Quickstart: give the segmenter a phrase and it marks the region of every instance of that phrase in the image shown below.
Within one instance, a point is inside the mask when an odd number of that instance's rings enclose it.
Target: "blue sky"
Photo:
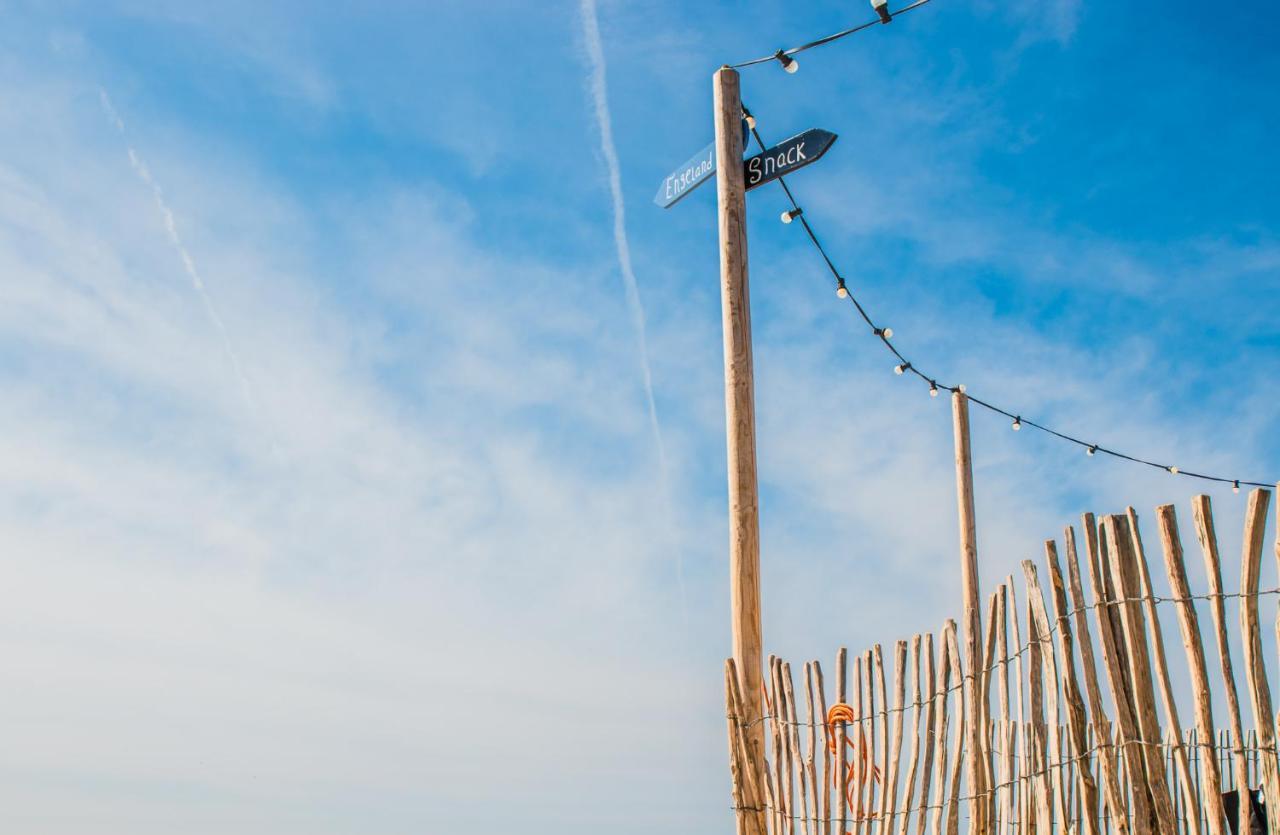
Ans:
[[[633,310],[621,271],[583,7],[577,2],[527,4],[0,2],[0,458],[0,688],[0,822],[22,833],[272,833],[705,832],[730,826],[720,683],[728,642],[723,416],[714,189],[707,185],[667,212],[650,202],[661,176],[711,140],[711,71],[845,27],[871,11],[849,2],[598,2],[607,104],[666,467],[657,458]],[[1280,351],[1280,256],[1276,12],[1262,3],[1233,6],[936,1],[900,20],[804,55],[795,76],[768,65],[743,71],[743,94],[770,140],[821,126],[841,139],[791,185],[857,294],[920,367],[1027,416],[1112,447],[1197,470],[1266,481],[1280,478],[1280,408],[1270,389]],[[800,660],[937,628],[958,603],[950,410],[902,377],[836,296],[800,228],[777,223],[784,197],[767,186],[748,199],[761,465],[765,635],[769,650]],[[1081,514],[1174,502],[1185,516],[1196,482],[1107,460],[975,412],[974,441],[982,574],[988,588]],[[1237,553],[1244,496],[1212,486],[1225,553]]]

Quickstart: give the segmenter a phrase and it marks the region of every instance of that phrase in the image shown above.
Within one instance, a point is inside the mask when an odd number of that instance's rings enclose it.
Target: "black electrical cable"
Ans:
[[[794,47],[777,51],[769,55],[739,63],[728,65],[734,69],[738,69],[778,60],[780,55],[789,57],[804,51],[834,42],[855,33],[871,27],[882,22],[878,16],[875,19],[832,34],[822,38]],[[917,0],[895,12],[891,12],[891,17],[896,17],[931,2],[931,0]]]
[[[899,360],[903,374],[909,372],[930,386],[931,393],[941,388],[951,392],[964,391],[969,402],[1010,419],[1020,425],[1029,426],[1065,441],[1081,446],[1091,455],[1102,453],[1120,459],[1163,470],[1172,474],[1213,482],[1231,484],[1236,491],[1242,486],[1269,488],[1275,485],[1269,483],[1222,477],[1183,470],[1173,465],[1163,464],[1084,441],[1027,418],[969,394],[962,385],[947,385],[923,372],[907,359],[891,341],[892,331],[877,325],[868,312],[848,288],[844,278],[819,240],[784,177],[778,177],[778,182],[795,212],[792,218],[799,221],[811,242],[836,280],[838,291],[843,290],[841,297],[848,298],[861,318],[871,329],[873,335]],[[754,125],[750,131],[761,151],[768,149]],[[842,36],[857,29],[835,34],[825,41],[797,48],[795,52]],[[921,0],[906,9],[922,5],[930,0]]]

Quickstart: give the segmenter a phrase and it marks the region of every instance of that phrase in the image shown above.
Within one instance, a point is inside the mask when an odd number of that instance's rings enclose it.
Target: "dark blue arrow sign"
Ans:
[[[820,129],[810,129],[767,150],[744,160],[743,165],[745,186],[748,190],[793,172],[816,161],[827,151],[837,138],[836,134]]]
[[[655,198],[655,203],[661,207],[668,208],[673,205],[699,185],[709,179],[716,170],[716,158],[715,143],[713,142],[664,179]],[[743,145],[745,149],[749,134],[747,122],[743,119]]]

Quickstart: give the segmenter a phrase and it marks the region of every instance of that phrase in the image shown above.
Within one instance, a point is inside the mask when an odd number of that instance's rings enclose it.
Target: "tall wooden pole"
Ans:
[[[957,390],[953,395],[953,418],[961,558],[961,576],[963,601],[962,638],[967,659],[965,690],[971,695],[965,704],[966,750],[965,775],[969,789],[971,822],[975,833],[987,833],[989,828],[985,813],[987,805],[984,796],[986,766],[982,762],[987,748],[985,736],[986,710],[981,703],[987,701],[978,677],[984,667],[980,606],[980,593],[977,563],[976,528],[967,396]]]
[[[764,740],[761,705],[762,683],[758,512],[752,347],[748,282],[744,176],[740,162],[743,156],[741,127],[742,113],[738,72],[725,66],[714,74],[714,93],[720,268],[723,323],[727,441],[731,608],[733,652],[747,719],[752,722],[748,736],[750,767],[756,772],[758,785],[763,785]]]

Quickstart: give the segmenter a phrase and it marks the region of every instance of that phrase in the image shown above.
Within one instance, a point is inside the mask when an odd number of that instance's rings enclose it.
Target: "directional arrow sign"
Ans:
[[[703,182],[710,178],[716,169],[715,143],[713,142],[684,164],[664,178],[655,198],[655,203],[664,208],[669,208]]]
[[[770,149],[748,158],[743,163],[745,185],[748,190],[788,174],[817,160],[825,153],[837,138],[836,134],[820,129],[810,129],[777,145]]]
[[[709,179],[716,170],[716,158],[715,143],[712,142],[696,155],[665,178],[662,182],[655,198],[655,203],[662,208],[669,208],[699,185]],[[742,123],[743,135],[743,145],[745,149],[750,129],[744,119]]]

